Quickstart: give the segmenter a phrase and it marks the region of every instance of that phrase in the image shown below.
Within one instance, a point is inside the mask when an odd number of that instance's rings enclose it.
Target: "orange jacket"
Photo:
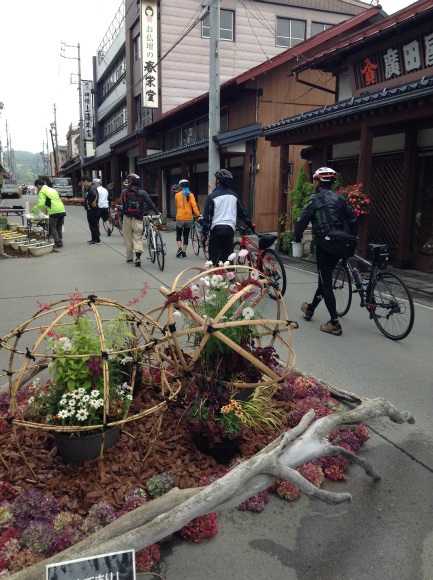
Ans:
[[[189,193],[189,200],[187,201],[186,197],[183,193],[183,189],[175,194],[175,201],[177,209],[176,216],[176,220],[183,221],[188,221],[193,219],[193,213],[196,217],[200,217],[200,213],[193,193]]]

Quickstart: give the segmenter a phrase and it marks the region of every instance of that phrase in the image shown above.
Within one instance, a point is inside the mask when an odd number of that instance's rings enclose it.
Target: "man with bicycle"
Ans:
[[[313,181],[315,192],[311,197],[295,225],[295,241],[301,243],[303,232],[311,221],[316,247],[316,259],[318,274],[318,285],[312,303],[304,302],[301,307],[305,320],[310,321],[314,314],[315,310],[323,298],[331,319],[327,323],[320,326],[321,331],[338,336],[342,334],[342,329],[337,315],[336,302],[332,286],[332,273],[341,256],[324,249],[320,243],[321,239],[326,238],[326,234],[334,230],[343,230],[345,221],[348,225],[349,233],[356,236],[358,231],[357,217],[352,208],[341,195],[332,190],[332,186],[336,179],[336,172],[328,167],[321,167],[313,174]]]
[[[134,261],[133,256],[135,253],[135,267],[141,267],[141,255],[143,251],[142,235],[143,231],[143,217],[148,207],[155,213],[159,215],[159,212],[146,191],[139,188],[140,178],[137,174],[129,174],[126,179],[128,186],[121,192],[121,200],[123,219],[122,229],[126,250],[126,260],[128,264]]]
[[[215,172],[216,183],[216,187],[208,197],[203,216],[202,241],[204,247],[209,232],[209,244],[208,249],[209,259],[216,267],[220,262],[224,263],[233,251],[234,234],[236,230],[236,223],[238,218],[245,222],[248,227],[255,229],[255,226],[238,198],[236,193],[230,189],[233,178],[231,172],[226,169],[220,169]]]

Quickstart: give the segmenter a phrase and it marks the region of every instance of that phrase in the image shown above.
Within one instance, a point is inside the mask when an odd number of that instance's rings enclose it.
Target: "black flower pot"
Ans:
[[[85,461],[97,458],[100,454],[102,441],[102,433],[95,433],[78,437],[65,432],[54,432],[54,436],[59,453],[66,464],[71,464],[81,466]],[[113,446],[119,440],[121,429],[117,426],[109,428],[105,433],[104,440],[104,450]]]
[[[240,455],[240,446],[242,442],[242,437],[236,437],[233,439],[224,438],[221,442],[212,442],[208,439],[196,434],[192,434],[192,438],[198,450],[214,458],[219,463],[223,465],[228,465],[236,455]]]

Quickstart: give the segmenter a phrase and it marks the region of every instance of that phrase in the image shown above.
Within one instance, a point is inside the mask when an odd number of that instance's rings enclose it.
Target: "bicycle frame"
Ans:
[[[375,303],[367,302],[367,299],[371,298],[371,291],[374,281],[377,277],[378,271],[376,264],[365,259],[355,254],[352,258],[368,267],[369,271],[368,278],[368,283],[365,287],[361,282],[357,280],[354,274],[354,267],[349,259],[345,259],[345,263],[347,267],[351,277],[351,281],[355,286],[360,296],[360,307],[374,307]]]

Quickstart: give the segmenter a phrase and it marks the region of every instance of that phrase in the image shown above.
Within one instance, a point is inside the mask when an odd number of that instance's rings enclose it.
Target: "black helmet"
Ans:
[[[215,172],[215,176],[221,183],[225,185],[229,185],[233,180],[233,176],[232,176],[231,172],[226,169],[220,169]]]
[[[140,177],[136,174],[132,173],[134,174],[129,174],[126,179],[129,183],[129,185],[139,185],[140,179]]]

